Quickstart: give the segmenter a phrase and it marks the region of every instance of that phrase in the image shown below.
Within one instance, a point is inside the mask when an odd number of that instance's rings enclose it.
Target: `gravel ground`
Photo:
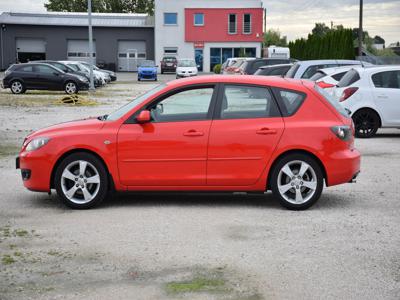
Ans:
[[[24,101],[24,106],[6,104],[17,97],[4,90],[0,92],[0,299],[241,299],[400,299],[400,178],[395,171],[400,169],[400,130],[381,130],[375,139],[355,141],[362,154],[362,172],[356,184],[349,184],[325,189],[320,201],[311,210],[296,212],[283,210],[270,194],[252,195],[169,193],[116,195],[97,209],[82,211],[69,210],[57,202],[57,196],[30,192],[23,188],[19,172],[14,169],[14,153],[28,132],[54,123],[110,112],[139,93],[153,87],[154,83],[136,83],[132,75],[120,74],[121,82],[114,83],[90,96],[102,104],[94,107],[65,107],[50,105],[43,106]],[[34,99],[44,96],[51,100],[61,97],[62,93],[31,92],[24,97]],[[162,81],[173,79],[173,75],[161,76]]]

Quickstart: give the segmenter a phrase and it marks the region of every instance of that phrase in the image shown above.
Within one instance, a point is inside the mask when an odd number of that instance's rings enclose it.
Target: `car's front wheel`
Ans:
[[[369,109],[363,109],[358,111],[354,114],[352,118],[355,126],[355,136],[361,138],[369,138],[374,136],[379,128],[380,124],[379,117],[373,110]]]
[[[78,92],[78,88],[75,82],[71,81],[70,81],[65,84],[64,89],[65,93],[70,94],[74,94]]]
[[[314,159],[307,155],[299,153],[300,154],[291,154],[286,156],[279,160],[272,171],[270,185],[273,193],[279,200],[282,206],[294,210],[301,210],[306,209],[313,205],[319,198],[322,192],[323,186],[323,174],[320,166]]]
[[[56,170],[54,184],[58,194],[64,204],[72,208],[79,209],[85,209],[93,207],[101,203],[106,198],[108,190],[108,178],[106,169],[103,164],[98,158],[91,154],[81,152],[83,153],[75,153],[68,156],[59,164]]]
[[[24,85],[21,81],[17,80],[15,80],[11,83],[11,87],[10,88],[13,94],[21,94],[25,92],[26,90]]]

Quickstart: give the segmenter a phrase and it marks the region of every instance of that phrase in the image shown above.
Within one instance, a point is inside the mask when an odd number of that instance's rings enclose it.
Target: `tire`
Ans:
[[[25,93],[26,89],[23,82],[19,80],[15,80],[11,82],[10,89],[13,94],[21,94]]]
[[[359,138],[370,138],[374,136],[378,130],[380,126],[380,119],[377,113],[370,109],[361,109],[354,114],[352,118],[354,123],[355,129],[355,136]]]
[[[74,209],[86,209],[94,207],[98,205],[106,198],[108,191],[108,173],[103,163],[98,158],[91,154],[82,152],[78,152],[67,156],[58,166],[55,173],[54,184],[58,195],[63,203],[67,206]]]
[[[78,93],[78,87],[76,83],[72,81],[67,81],[69,82],[66,82],[64,86],[64,90],[66,94],[74,94]]]
[[[164,72],[165,71],[161,70],[161,74],[164,74]]]
[[[138,78],[138,81],[141,81],[141,78]]]
[[[154,81],[158,81],[158,79],[159,78],[155,77]]]
[[[275,165],[272,171],[270,179],[270,186],[274,196],[278,198],[281,205],[291,210],[303,210],[312,206],[319,199],[323,189],[323,173],[318,163],[311,156],[299,153],[297,154],[290,154],[280,159]],[[299,172],[303,172],[302,176]]]

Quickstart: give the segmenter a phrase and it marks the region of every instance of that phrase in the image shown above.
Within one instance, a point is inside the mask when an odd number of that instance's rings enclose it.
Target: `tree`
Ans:
[[[92,0],[92,11],[99,13],[147,13],[153,16],[154,12],[154,0]],[[74,12],[87,12],[87,0],[50,0],[44,4],[45,8],[49,11]]]
[[[312,34],[320,37],[324,36],[329,32],[332,30],[324,23],[315,23],[315,27],[312,30]]]
[[[287,47],[287,40],[286,36],[281,37],[281,34],[279,30],[277,30],[271,29],[264,33],[264,37],[263,42],[265,47],[268,47],[274,45],[276,46]]]

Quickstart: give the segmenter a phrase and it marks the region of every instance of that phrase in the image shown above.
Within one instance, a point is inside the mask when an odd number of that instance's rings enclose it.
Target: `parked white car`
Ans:
[[[325,60],[308,60],[296,62],[289,70],[284,77],[299,79],[299,78],[308,79],[312,77],[319,69],[327,68],[344,66],[353,65],[367,65],[367,63],[362,63],[356,60],[342,60],[329,59]]]
[[[198,75],[198,69],[194,59],[178,59],[178,61],[176,71],[176,78],[189,77]]]
[[[400,65],[395,66],[389,66],[361,67],[353,68],[346,73],[339,82],[335,90],[335,96],[339,99],[340,103],[351,115],[355,125],[355,133],[357,137],[368,138],[374,136],[379,128],[400,128]]]
[[[68,60],[66,61],[60,61],[60,62],[68,65],[75,69],[75,70],[83,72],[87,74],[88,77],[90,72],[90,71],[88,67],[87,67],[79,61],[72,61]],[[94,70],[93,69],[93,73],[95,82],[95,86],[102,86],[106,84],[106,75],[101,72]]]
[[[337,67],[320,69],[308,80],[314,81],[322,88],[327,92],[332,95],[334,91],[334,89],[343,76],[351,69],[355,66],[343,66],[341,67]]]

